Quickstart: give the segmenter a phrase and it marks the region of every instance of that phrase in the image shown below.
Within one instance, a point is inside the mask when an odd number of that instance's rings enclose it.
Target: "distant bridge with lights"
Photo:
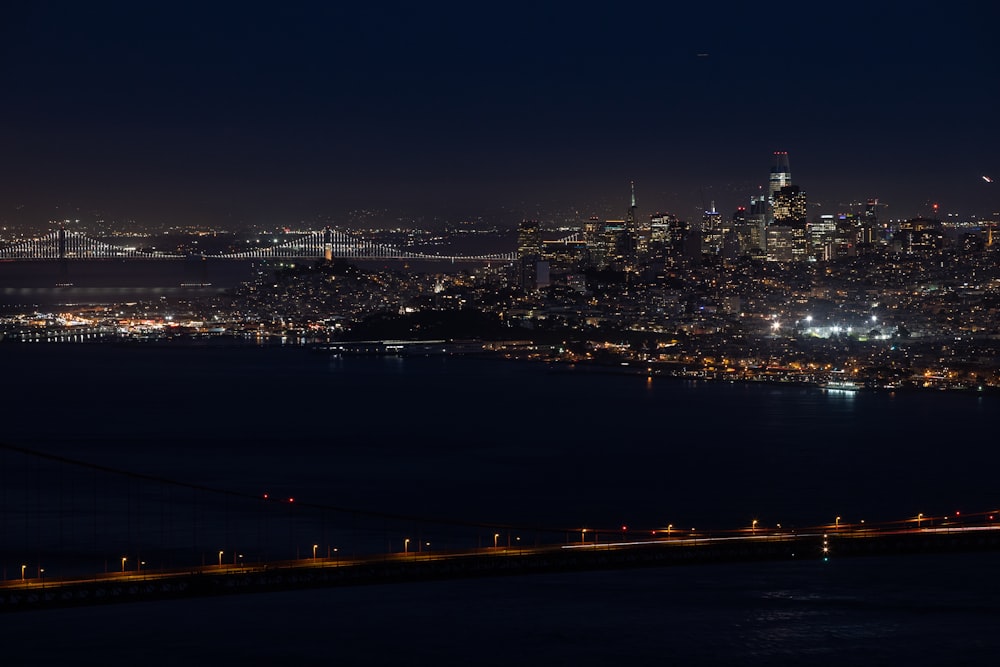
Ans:
[[[59,229],[41,237],[16,242],[0,250],[0,260],[89,260],[93,259],[150,260],[168,260],[189,259],[193,257],[229,260],[276,259],[302,259],[407,260],[462,262],[514,261],[516,252],[461,255],[457,254],[443,255],[401,249],[393,245],[330,228],[319,231],[307,231],[287,235],[293,238],[265,247],[256,247],[243,250],[210,254],[195,254],[164,251],[115,243],[90,237],[83,233]]]

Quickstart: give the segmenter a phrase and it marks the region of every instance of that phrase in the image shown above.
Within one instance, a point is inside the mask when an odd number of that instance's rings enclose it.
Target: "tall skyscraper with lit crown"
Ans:
[[[769,182],[769,198],[772,203],[776,195],[783,188],[792,184],[788,155],[786,151],[776,151],[774,154],[775,161],[770,171]]]

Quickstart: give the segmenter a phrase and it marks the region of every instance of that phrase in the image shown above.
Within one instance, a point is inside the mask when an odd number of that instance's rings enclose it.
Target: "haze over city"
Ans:
[[[7,6],[0,22],[0,147],[0,225],[15,226],[89,215],[143,223],[217,226],[288,225],[319,219],[345,222],[346,211],[375,208],[429,220],[469,218],[513,222],[520,218],[620,214],[634,180],[641,209],[695,218],[712,202],[726,215],[765,187],[772,152],[788,151],[796,181],[808,194],[811,214],[836,212],[850,203],[878,197],[894,219],[926,215],[932,202],[961,217],[988,217],[1000,208],[990,177],[996,173],[997,50],[979,4],[841,2],[827,7],[777,11],[758,5],[626,7],[587,7],[562,3],[484,5],[387,3],[374,6],[174,3],[154,6],[115,2],[96,5],[58,2]]]

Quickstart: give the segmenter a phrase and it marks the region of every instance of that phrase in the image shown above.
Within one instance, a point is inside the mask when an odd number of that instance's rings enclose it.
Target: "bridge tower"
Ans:
[[[326,262],[331,262],[333,258],[333,233],[330,227],[328,226],[324,229],[323,238],[323,256]]]
[[[57,233],[57,251],[59,266],[59,273],[58,284],[64,286],[70,285],[68,261],[66,255],[66,231],[64,227],[60,227]]]

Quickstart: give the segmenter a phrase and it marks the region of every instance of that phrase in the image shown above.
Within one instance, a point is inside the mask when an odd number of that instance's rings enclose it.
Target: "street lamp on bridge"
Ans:
[[[316,554],[318,546],[319,545],[315,544],[313,546],[312,557],[314,561],[316,558]]]
[[[124,555],[121,559],[121,570],[124,574],[125,570],[125,567],[127,559]]]
[[[221,569],[222,565],[222,562],[223,550],[218,551],[218,565]]]

